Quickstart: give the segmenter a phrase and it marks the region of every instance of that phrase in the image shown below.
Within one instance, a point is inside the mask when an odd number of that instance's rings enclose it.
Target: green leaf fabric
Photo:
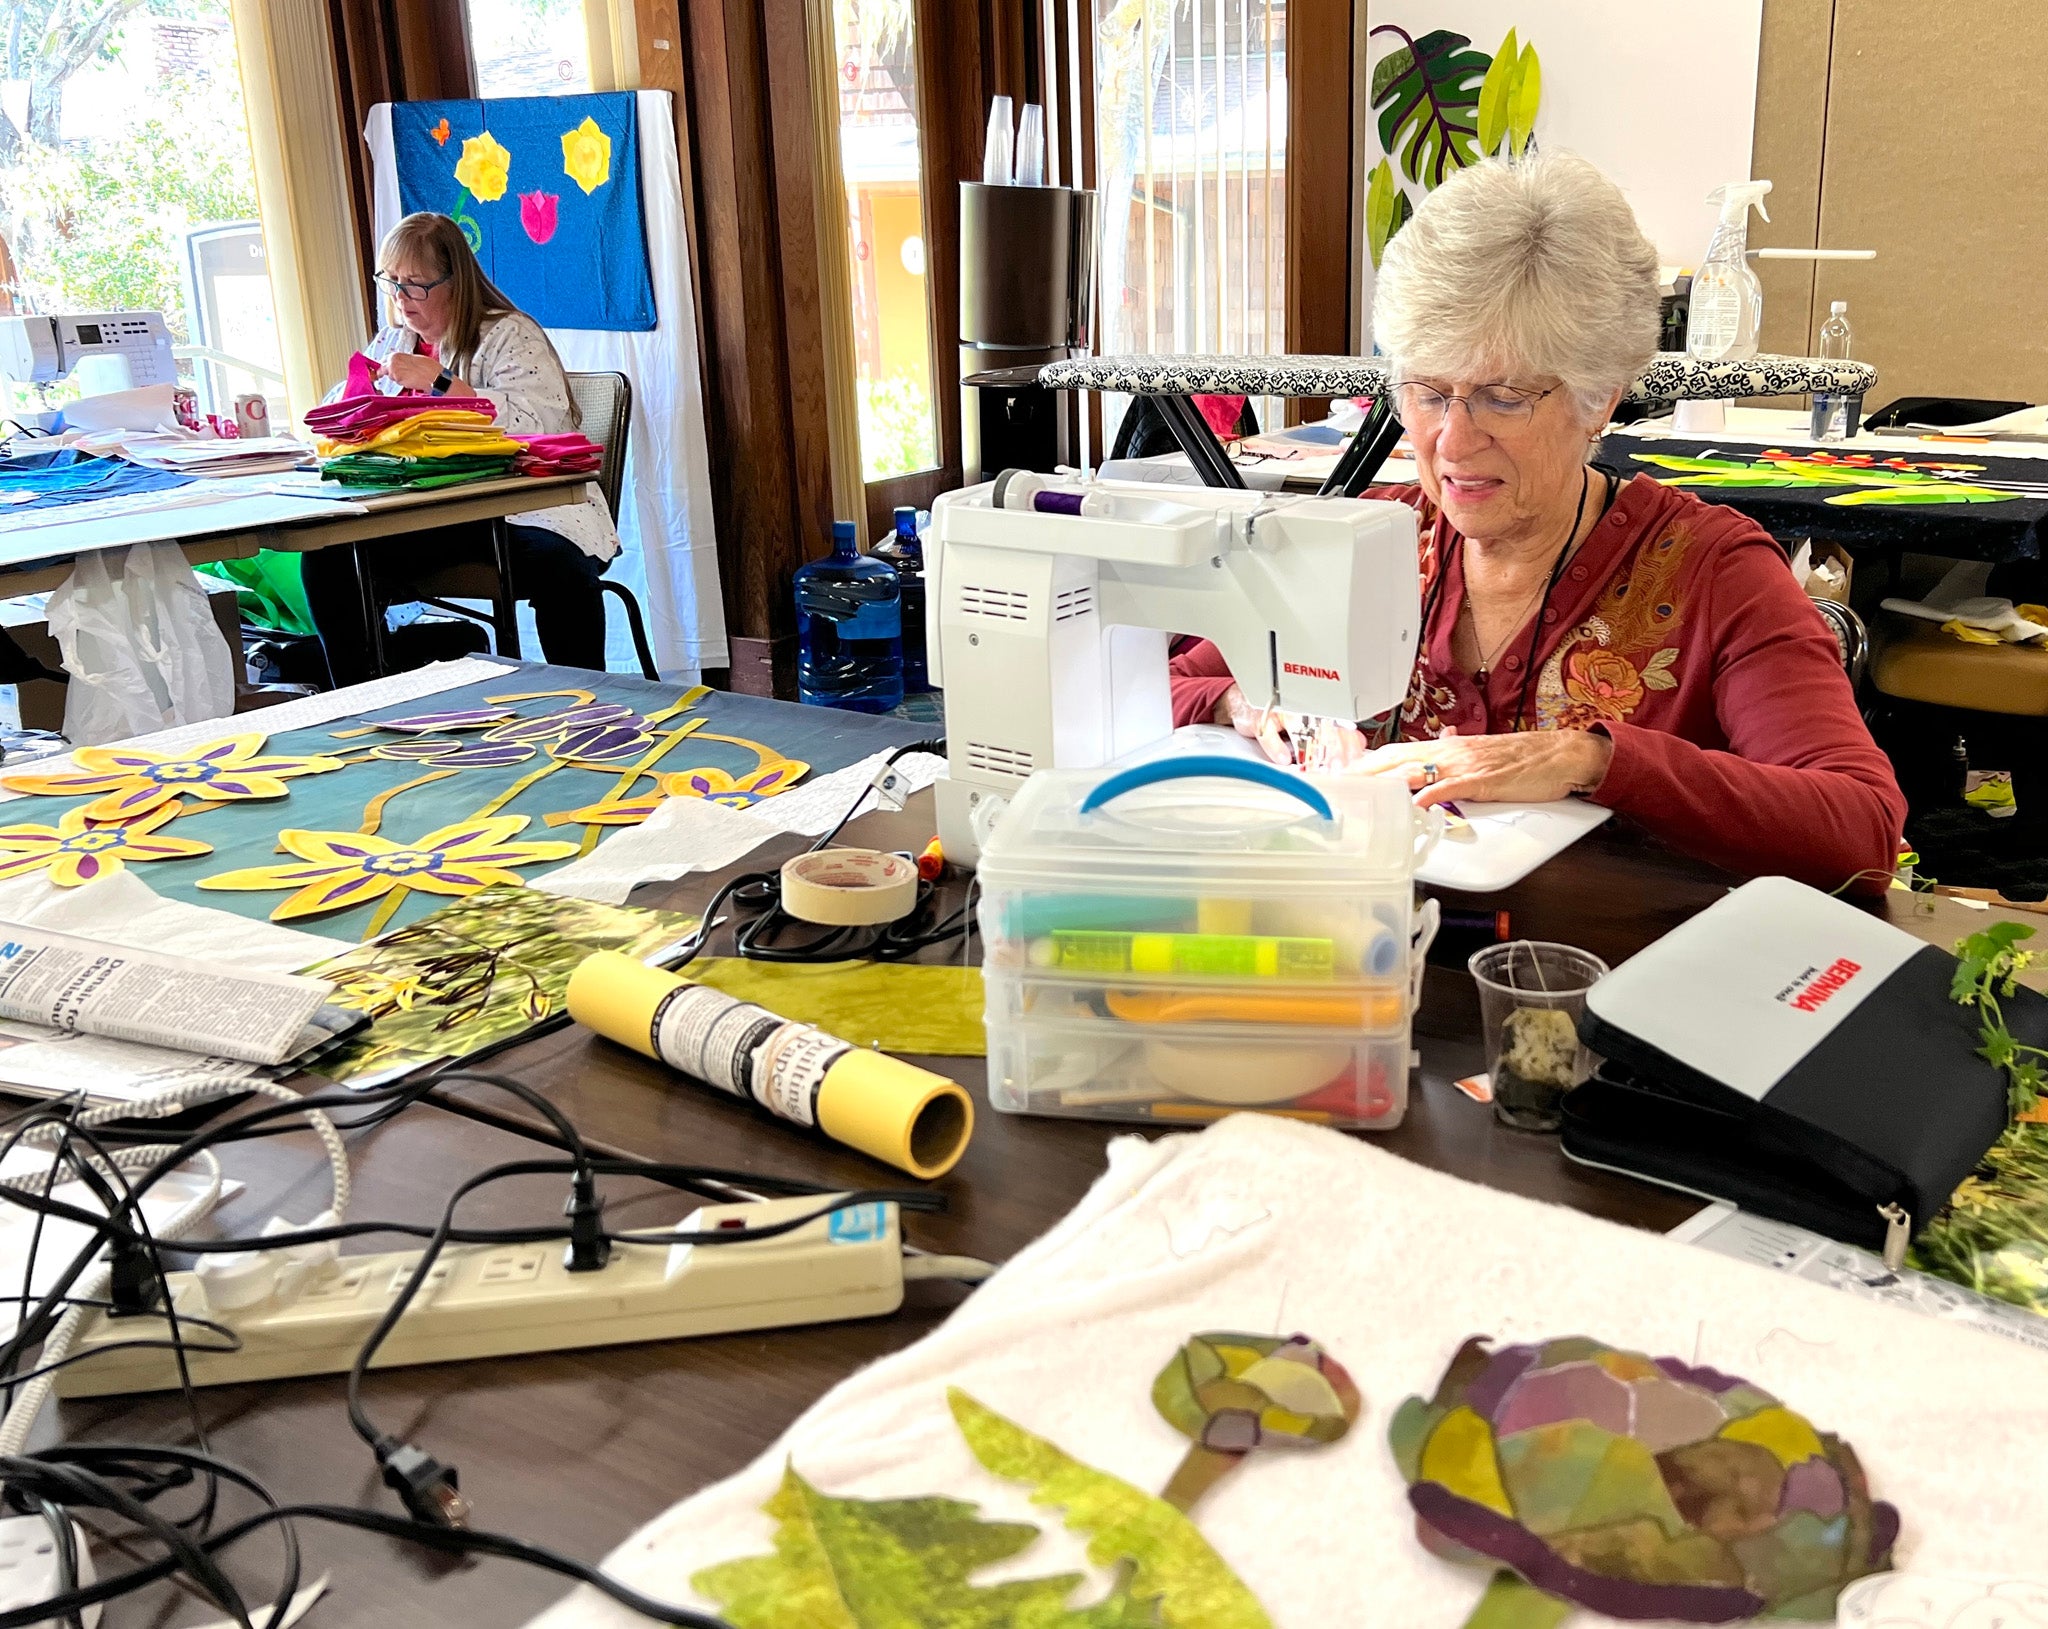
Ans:
[[[1475,163],[1480,155],[1478,116],[1481,84],[1492,61],[1486,54],[1471,50],[1468,37],[1445,30],[1433,30],[1414,41],[1397,29],[1404,41],[1375,68],[1372,86],[1372,105],[1380,111],[1379,129],[1383,151],[1400,158],[1402,169],[1409,179],[1433,190],[1454,170]]]
[[[252,558],[204,563],[193,568],[200,573],[236,586],[238,609],[243,620],[268,629],[294,635],[310,635],[318,632],[305,596],[302,578],[302,554],[296,551],[262,550]]]
[[[856,1045],[915,1055],[985,1056],[984,982],[979,968],[887,962],[769,963],[740,958],[700,958],[688,967],[689,978],[798,1022],[813,1025]]]
[[[957,1388],[948,1388],[948,1402],[972,1453],[992,1474],[1033,1487],[1033,1503],[1062,1509],[1068,1529],[1090,1535],[1089,1555],[1098,1565],[1132,1564],[1130,1595],[1140,1600],[1157,1600],[1158,1622],[1167,1629],[1273,1629],[1260,1603],[1181,1512],[1115,1477],[1077,1461],[1055,1445],[1008,1421]]]
[[[942,1497],[877,1501],[834,1498],[809,1485],[791,1466],[764,1510],[778,1521],[773,1554],[714,1565],[691,1578],[691,1588],[715,1602],[736,1629],[1106,1629],[1117,1620],[1067,1612],[1064,1600],[1084,1581],[1078,1573],[978,1588],[967,1581],[972,1572],[1020,1553],[1040,1536],[1030,1524],[983,1522],[972,1504]]]

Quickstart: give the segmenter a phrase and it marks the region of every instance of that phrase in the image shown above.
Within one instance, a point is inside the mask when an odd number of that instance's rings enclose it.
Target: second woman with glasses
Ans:
[[[377,281],[390,317],[367,351],[378,377],[405,393],[489,399],[499,427],[510,434],[560,434],[579,427],[564,367],[543,330],[487,279],[456,223],[447,216],[423,212],[404,217],[380,244]],[[599,577],[621,548],[613,520],[594,484],[581,502],[515,515],[507,521],[514,595],[531,603],[544,658],[555,665],[597,669],[605,667],[605,619]],[[304,588],[337,686],[373,677],[351,551],[327,548],[303,555]],[[494,557],[481,527],[449,528],[362,546],[379,606],[410,598],[416,572]]]

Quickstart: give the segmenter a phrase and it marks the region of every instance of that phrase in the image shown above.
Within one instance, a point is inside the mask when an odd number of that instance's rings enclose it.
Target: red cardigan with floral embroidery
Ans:
[[[1897,856],[1906,805],[1890,766],[1861,721],[1834,639],[1793,580],[1779,546],[1749,518],[1639,475],[1625,484],[1554,587],[1536,640],[1531,678],[1527,631],[1512,640],[1482,690],[1452,657],[1452,641],[1464,601],[1461,538],[1417,487],[1375,488],[1365,495],[1409,503],[1420,512],[1425,619],[1421,649],[1398,729],[1402,740],[1433,740],[1448,727],[1466,735],[1534,728],[1596,728],[1615,743],[1610,767],[1594,798],[1678,849],[1744,875],[1782,874],[1831,890],[1863,871],[1890,873]],[[1207,722],[1232,680],[1214,645],[1202,640],[1172,659],[1174,723]]]

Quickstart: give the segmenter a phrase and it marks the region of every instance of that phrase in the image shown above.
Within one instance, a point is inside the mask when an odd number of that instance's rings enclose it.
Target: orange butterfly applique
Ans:
[[[443,117],[436,126],[431,129],[430,133],[438,145],[445,145],[451,133],[450,123],[447,118]]]

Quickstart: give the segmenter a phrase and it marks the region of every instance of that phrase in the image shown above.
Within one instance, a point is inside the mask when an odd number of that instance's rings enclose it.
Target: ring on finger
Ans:
[[[1441,778],[1439,767],[1435,762],[1426,762],[1421,765],[1421,785],[1425,787],[1436,784]]]

